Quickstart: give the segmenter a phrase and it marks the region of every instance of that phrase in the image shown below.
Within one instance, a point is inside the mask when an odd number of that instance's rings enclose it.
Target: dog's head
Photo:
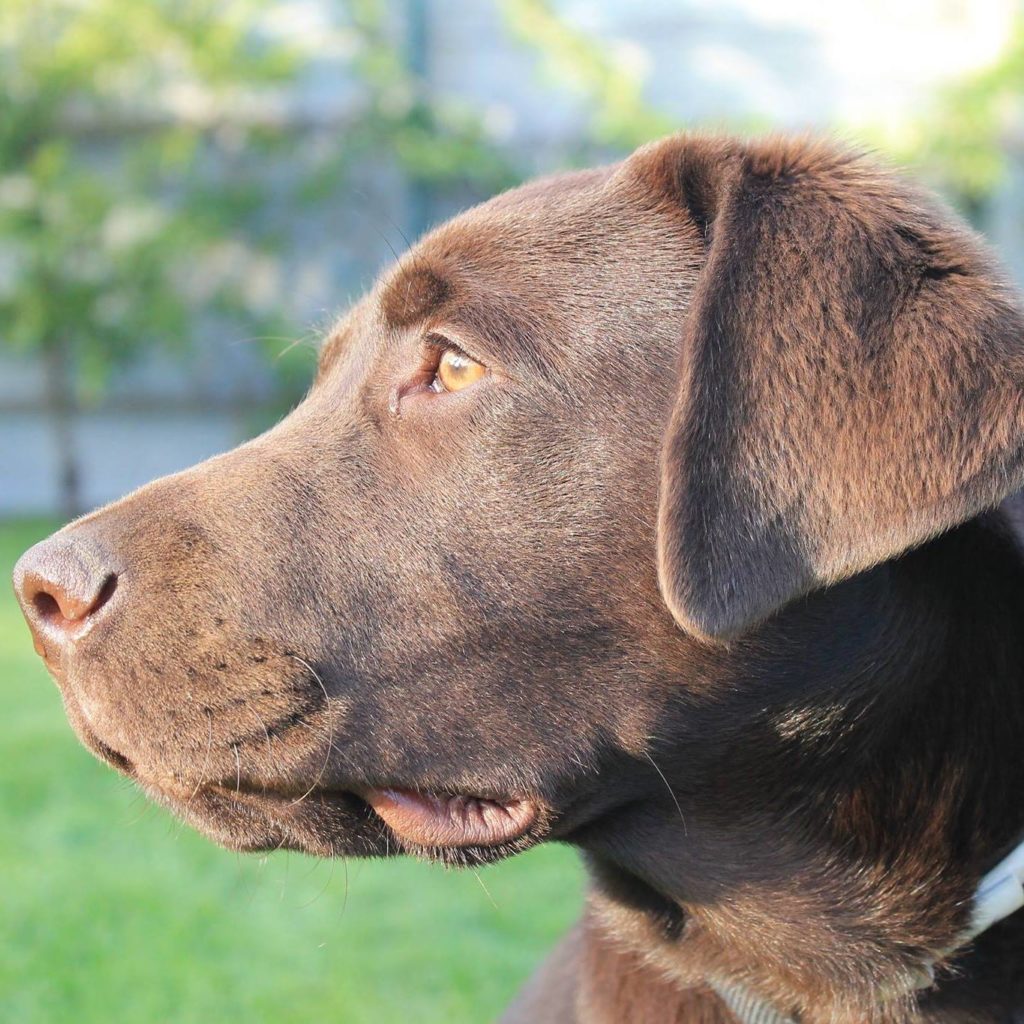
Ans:
[[[294,847],[320,854],[372,854],[405,849],[455,860],[495,857],[547,836],[585,839],[625,813],[691,813],[694,789],[737,722],[726,701],[761,709],[779,696],[777,673],[751,667],[785,647],[815,656],[835,642],[828,601],[854,604],[843,585],[805,598],[890,558],[994,503],[1023,478],[1024,384],[1020,315],[973,237],[893,177],[832,149],[791,142],[754,145],[683,137],[649,146],[615,167],[533,182],[466,213],[428,235],[347,315],[327,339],[309,397],[276,428],[234,451],[151,485],[70,525],[23,557],[14,579],[39,650],[60,685],[71,721],[87,746],[214,838],[238,848]],[[672,794],[653,756],[671,758]]]

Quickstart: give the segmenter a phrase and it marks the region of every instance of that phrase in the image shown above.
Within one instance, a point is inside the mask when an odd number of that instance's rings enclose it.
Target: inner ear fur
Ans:
[[[706,261],[692,297],[682,349],[679,391],[663,443],[658,534],[659,579],[665,600],[681,627],[699,636],[724,639],[738,635],[796,597],[885,561],[993,505],[1024,483],[1024,323],[1017,298],[978,239],[933,199],[856,154],[794,140],[741,146],[684,137],[663,143],[635,156],[641,171],[672,190],[706,248]]]

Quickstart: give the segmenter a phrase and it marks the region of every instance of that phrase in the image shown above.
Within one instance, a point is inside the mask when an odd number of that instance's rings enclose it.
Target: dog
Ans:
[[[486,863],[549,840],[578,846],[591,877],[586,913],[508,1010],[508,1022],[597,1024],[798,1020],[806,1024],[1021,1021],[1024,1010],[1024,914],[1014,914],[965,943],[980,878],[1024,837],[1024,560],[1005,500],[1024,484],[1024,321],[1017,296],[981,242],[935,200],[863,155],[810,139],[681,136],[647,145],[617,165],[541,179],[496,197],[428,233],[331,331],[309,397],[267,434],[75,521],[22,556],[13,579],[38,649],[61,689],[70,723],[89,749],[212,839],[237,850],[295,849],[326,857],[414,854],[455,865]]]

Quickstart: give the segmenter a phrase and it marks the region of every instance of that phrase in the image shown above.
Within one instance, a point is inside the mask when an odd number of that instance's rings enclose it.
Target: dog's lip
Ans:
[[[536,802],[522,797],[495,798],[469,794],[434,792],[392,787],[366,787],[357,793],[390,828],[399,839],[417,846],[453,848],[499,846],[521,838],[538,822],[541,812]]]
[[[207,787],[237,801],[275,807],[289,817],[302,813],[303,805],[338,804],[351,811],[362,805],[367,813],[372,812],[384,822],[399,841],[423,849],[456,849],[499,847],[518,841],[542,823],[543,817],[539,803],[526,797],[496,796],[423,790],[394,786],[357,785],[341,789],[314,787],[304,792],[256,789],[224,783]]]

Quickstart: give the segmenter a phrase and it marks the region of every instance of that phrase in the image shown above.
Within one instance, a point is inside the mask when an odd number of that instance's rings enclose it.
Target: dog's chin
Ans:
[[[526,796],[434,790],[412,785],[354,783],[343,788],[313,785],[305,789],[254,786],[238,777],[229,781],[189,783],[181,774],[149,771],[106,743],[95,730],[76,699],[66,696],[65,707],[79,739],[94,755],[141,786],[148,796],[216,843],[236,851],[259,852],[287,849],[322,857],[385,857],[403,853],[451,865],[476,865],[492,862],[525,850],[547,836],[553,814],[544,802]]]
[[[269,792],[256,792],[224,785],[202,785],[189,794],[163,785],[141,782],[146,794],[201,833],[224,847],[243,852],[264,852],[279,849],[294,850],[322,857],[353,856],[372,856],[378,853],[376,831],[368,807],[354,795],[315,792],[298,797]]]
[[[461,796],[443,796],[407,790],[362,788],[363,797],[351,791],[315,790],[298,795],[248,790],[228,785],[205,785],[188,795],[143,783],[148,795],[207,837],[227,848],[244,852],[264,852],[286,849],[321,857],[384,857],[406,854],[459,867],[490,863],[523,851],[538,842],[546,835],[548,815],[536,803],[520,798],[500,800]],[[436,820],[400,821],[385,809],[391,823],[373,807],[394,798],[435,808]]]

